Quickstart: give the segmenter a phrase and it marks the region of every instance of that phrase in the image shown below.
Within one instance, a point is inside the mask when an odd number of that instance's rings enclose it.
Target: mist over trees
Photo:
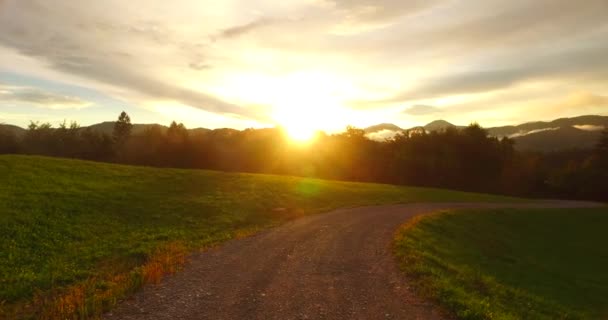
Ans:
[[[489,136],[487,131],[476,123],[464,128],[448,128],[444,130],[428,132],[421,127],[408,130],[384,141],[369,140],[362,129],[347,127],[343,133],[328,135],[321,132],[311,143],[299,144],[292,143],[281,128],[235,130],[231,129],[205,129],[189,130],[181,123],[172,122],[169,126],[151,125],[142,131],[134,132],[130,117],[122,111],[110,134],[88,128],[82,128],[75,122],[64,122],[55,128],[49,123],[31,123],[22,137],[0,126],[0,154],[13,153],[32,154],[161,167],[191,168],[246,172],[281,174],[341,180],[424,186],[525,196],[608,200],[608,130],[604,130],[594,150],[575,150],[552,153],[519,152],[514,149],[514,141],[507,138],[500,139]]]

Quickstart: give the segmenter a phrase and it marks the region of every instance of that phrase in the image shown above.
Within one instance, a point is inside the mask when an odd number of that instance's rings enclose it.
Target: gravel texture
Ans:
[[[324,214],[305,217],[247,238],[230,241],[219,247],[192,255],[184,270],[163,280],[159,285],[147,285],[134,296],[120,304],[103,318],[110,319],[289,319],[449,319],[449,315],[439,307],[419,298],[399,270],[391,251],[391,240],[399,226],[415,216],[443,209],[517,207],[577,207],[598,205],[593,203],[561,201],[545,201],[523,204],[451,203],[426,203],[341,209]]]

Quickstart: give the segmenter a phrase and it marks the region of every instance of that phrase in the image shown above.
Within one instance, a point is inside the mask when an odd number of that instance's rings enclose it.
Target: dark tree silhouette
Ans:
[[[113,130],[113,137],[116,143],[120,145],[123,145],[131,135],[132,127],[131,120],[127,113],[123,111],[119,116],[117,121],[115,123]]]
[[[595,148],[595,152],[598,159],[598,163],[601,168],[608,171],[608,128],[607,128],[602,131],[602,132],[599,140]]]
[[[19,142],[15,133],[5,128],[0,127],[0,154],[5,154],[18,153],[20,148],[19,147]]]
[[[294,145],[281,128],[235,130],[231,129],[187,129],[182,123],[172,122],[169,126],[153,125],[132,134],[131,118],[122,111],[110,135],[94,128],[80,128],[76,122],[64,122],[54,129],[49,123],[31,123],[21,138],[0,130],[0,153],[14,152],[164,167],[198,168],[229,171],[283,174],[331,179],[413,185],[528,196],[608,200],[608,130],[604,131],[594,150],[571,150],[553,153],[516,152],[513,139],[490,137],[487,131],[477,124],[462,128],[450,127],[442,130],[428,132],[421,127],[402,132],[384,141],[370,140],[364,130],[348,126],[344,132],[336,134],[319,134],[315,140],[305,145]]]

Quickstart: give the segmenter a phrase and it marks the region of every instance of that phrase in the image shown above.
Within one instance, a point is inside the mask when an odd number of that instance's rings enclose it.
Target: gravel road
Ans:
[[[593,203],[562,201],[545,201],[526,204],[442,203],[427,203],[351,208],[302,218],[247,238],[229,241],[221,246],[192,256],[185,270],[163,280],[161,284],[146,286],[133,297],[119,304],[112,312],[105,315],[106,319],[291,319],[445,319],[450,318],[440,308],[417,297],[414,291],[408,287],[408,281],[398,269],[390,248],[392,237],[399,226],[414,216],[444,209],[469,208],[537,207],[585,207],[598,205]]]

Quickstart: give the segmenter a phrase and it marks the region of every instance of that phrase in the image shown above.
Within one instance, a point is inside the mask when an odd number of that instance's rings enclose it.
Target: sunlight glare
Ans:
[[[319,130],[332,130],[340,124],[344,117],[342,110],[343,108],[340,101],[331,89],[332,78],[326,75],[312,74],[298,74],[290,77],[284,81],[275,95],[273,117],[279,126],[283,127],[290,138],[295,142],[303,143],[312,141]]]
[[[315,120],[316,116],[315,112],[307,112],[304,110],[298,108],[288,109],[286,108],[275,111],[274,118],[282,128],[283,127],[289,138],[296,142],[302,143],[311,141],[320,129]]]

